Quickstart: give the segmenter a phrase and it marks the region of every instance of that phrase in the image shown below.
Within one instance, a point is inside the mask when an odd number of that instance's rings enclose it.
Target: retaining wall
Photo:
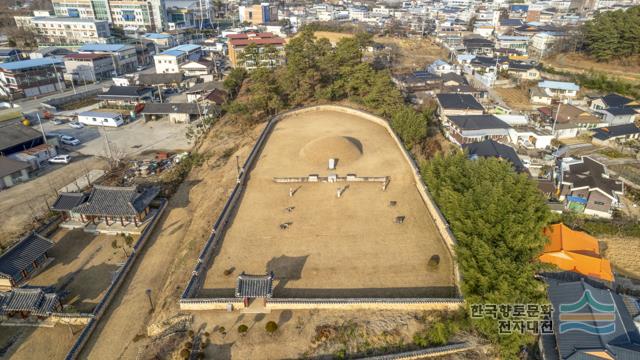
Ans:
[[[146,243],[157,223],[167,206],[167,200],[163,199],[160,207],[156,215],[150,223],[146,226],[128,258],[111,283],[104,296],[94,309],[92,314],[93,318],[89,320],[86,326],[66,356],[65,360],[73,360],[78,358],[80,353],[95,330],[104,313],[113,299],[132,268],[140,252]]]
[[[272,298],[267,300],[265,308],[269,310],[311,310],[315,309],[332,310],[438,310],[442,311],[447,310],[454,311],[463,307],[464,303],[462,299],[454,298],[340,298],[311,298],[307,299],[303,298]],[[244,308],[243,301],[237,298],[199,298],[197,299],[181,299],[180,304],[181,310],[189,310],[193,311],[204,310],[227,310],[228,304],[232,304],[234,309],[240,309]]]
[[[213,227],[211,234],[199,256],[196,266],[180,300],[180,306],[182,310],[195,310],[226,309],[226,305],[229,301],[221,302],[222,299],[201,299],[195,298],[200,287],[209,262],[226,229],[230,216],[238,205],[238,201],[247,181],[246,175],[253,165],[271,131],[278,121],[286,117],[295,116],[316,111],[335,111],[357,116],[373,122],[385,128],[396,144],[411,167],[416,187],[448,249],[454,265],[453,274],[455,280],[457,296],[461,296],[459,289],[460,276],[454,253],[455,239],[449,228],[448,224],[432,199],[423,181],[416,162],[387,121],[370,113],[342,106],[330,105],[318,105],[285,112],[272,118],[268,122],[242,167],[235,187]],[[462,306],[462,301],[458,299],[452,304],[435,303],[432,299],[422,299],[418,302],[413,303],[410,299],[355,299],[351,302],[347,299],[336,299],[336,303],[326,302],[330,299],[269,299],[269,307],[278,306],[283,309],[299,308],[301,309],[316,308],[387,308],[384,304],[393,308],[404,308],[418,306],[448,308]]]
[[[363,360],[405,360],[420,359],[453,354],[469,350],[475,347],[472,344],[466,342],[462,343],[459,343],[424,349],[419,350],[387,355],[378,356],[363,358]]]
[[[87,325],[94,317],[94,315],[89,313],[54,313],[47,319],[54,324],[71,325]]]

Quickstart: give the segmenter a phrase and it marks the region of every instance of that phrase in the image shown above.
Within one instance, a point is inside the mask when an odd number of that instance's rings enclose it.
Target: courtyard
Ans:
[[[385,128],[359,116],[333,111],[323,110],[289,116],[277,123],[271,132],[252,170],[238,208],[224,237],[215,254],[198,297],[233,297],[236,279],[239,273],[256,274],[275,273],[274,297],[317,298],[380,297],[446,297],[455,295],[455,284],[452,258],[417,189],[411,167]],[[292,177],[308,177],[311,173],[324,177],[334,173],[343,178],[349,173],[362,177],[390,177],[386,191],[380,182],[324,182],[276,183],[273,178]],[[336,170],[328,170],[329,158],[337,159]]]

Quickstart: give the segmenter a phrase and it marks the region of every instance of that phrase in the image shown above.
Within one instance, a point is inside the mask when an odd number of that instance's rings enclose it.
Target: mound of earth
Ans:
[[[344,164],[352,162],[361,157],[363,153],[362,144],[356,138],[341,136],[329,136],[316,139],[306,144],[300,151],[300,157],[312,164],[318,166],[327,167],[329,158],[333,158],[338,160],[338,166]]]

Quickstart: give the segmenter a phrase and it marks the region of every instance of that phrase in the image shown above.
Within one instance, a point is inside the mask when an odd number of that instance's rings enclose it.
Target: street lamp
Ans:
[[[148,298],[150,304],[151,310],[152,311],[156,310],[154,308],[154,307],[151,296],[152,290],[153,289],[147,288],[145,291],[146,294]]]

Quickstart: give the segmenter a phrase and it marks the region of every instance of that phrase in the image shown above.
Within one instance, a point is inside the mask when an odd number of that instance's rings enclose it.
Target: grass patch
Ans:
[[[600,150],[599,153],[606,156],[610,158],[622,158],[629,157],[629,156],[617,150],[610,148],[607,148]]]

